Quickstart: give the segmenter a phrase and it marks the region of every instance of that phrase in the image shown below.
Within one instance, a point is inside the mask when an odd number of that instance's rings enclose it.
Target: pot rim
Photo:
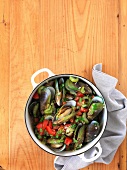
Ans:
[[[108,119],[107,109],[107,105],[105,100],[102,94],[98,88],[89,80],[88,79],[76,74],[71,74],[65,73],[67,74],[57,74],[47,78],[42,81],[33,89],[28,98],[25,106],[25,110],[24,114],[25,124],[28,132],[30,136],[35,143],[37,145],[42,149],[47,152],[56,156],[59,156],[66,157],[79,155],[87,151],[96,145],[100,140],[106,128]],[[84,82],[88,84],[92,89],[95,88],[100,94],[103,97],[105,105],[106,120],[104,120],[105,124],[104,128],[102,128],[98,135],[94,140],[88,143],[88,144],[90,143],[94,143],[92,142],[96,140],[95,139],[97,139],[92,146],[87,148],[88,149],[84,149],[86,148],[86,144],[83,148],[76,150],[78,152],[74,154],[72,154],[76,151],[63,151],[67,153],[66,154],[62,154],[62,152],[58,153],[53,151],[54,152],[47,151],[43,146],[41,147],[35,140],[32,136],[28,127],[26,117],[27,110],[28,104],[30,101],[34,93],[39,87],[40,86],[43,84],[44,84],[48,81],[53,79],[63,77],[61,76],[65,77],[74,76],[79,78],[80,79]],[[68,155],[69,152],[71,152],[73,153]],[[37,138],[36,136],[34,137],[40,142]],[[92,88],[91,86],[93,86]]]

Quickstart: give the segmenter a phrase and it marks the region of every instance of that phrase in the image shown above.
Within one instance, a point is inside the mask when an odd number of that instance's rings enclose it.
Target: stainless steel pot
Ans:
[[[31,78],[31,82],[33,87],[33,90],[28,99],[25,110],[25,121],[27,129],[31,137],[36,144],[42,149],[52,154],[62,156],[72,156],[77,155],[83,159],[84,161],[89,162],[96,160],[101,154],[102,153],[102,149],[100,144],[99,141],[105,129],[107,121],[107,112],[106,103],[102,114],[100,125],[101,125],[101,130],[99,134],[94,140],[87,144],[85,146],[78,150],[72,151],[63,151],[59,153],[55,152],[45,145],[39,141],[35,135],[32,127],[31,122],[30,116],[28,112],[28,107],[36,90],[42,85],[46,83],[47,80],[53,80],[57,78],[64,77],[68,77],[71,75],[77,77],[81,80],[88,84],[96,93],[98,96],[102,96],[103,97],[100,91],[88,80],[80,76],[72,74],[62,74],[56,75],[50,70],[46,68],[44,68],[37,71],[33,74]],[[44,80],[40,83],[39,84],[35,83],[34,78],[39,74],[43,72],[47,72],[49,76],[48,77],[48,78]],[[85,152],[91,148],[94,147],[94,151],[92,156],[88,159],[84,157],[84,152]]]

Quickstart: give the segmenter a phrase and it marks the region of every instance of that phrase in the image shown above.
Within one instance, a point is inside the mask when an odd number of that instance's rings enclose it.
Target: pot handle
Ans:
[[[43,68],[39,70],[34,73],[31,77],[31,83],[33,87],[33,90],[38,84],[37,82],[36,84],[34,80],[37,75],[43,72],[47,72],[48,73],[48,77],[54,76],[55,75],[52,71],[47,68]]]
[[[92,162],[99,158],[101,156],[102,152],[102,148],[99,142],[93,147],[95,148],[91,156],[91,158],[85,158],[85,153],[84,153],[80,155],[78,155],[83,161],[88,162]]]

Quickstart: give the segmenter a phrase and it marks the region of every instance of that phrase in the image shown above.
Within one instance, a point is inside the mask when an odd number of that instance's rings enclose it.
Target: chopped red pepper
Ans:
[[[41,132],[38,133],[42,136],[44,134],[44,130]]]
[[[54,126],[53,125],[53,129],[57,130],[57,128],[58,130],[60,126],[58,125]]]
[[[49,121],[45,119],[43,122],[42,127],[43,130],[46,129],[47,125],[48,125]]]
[[[78,101],[79,101],[79,97],[77,97],[73,100]]]
[[[41,122],[37,124],[36,127],[39,131],[40,128],[42,128],[43,122]]]
[[[80,111],[83,112],[88,112],[89,109],[81,107]]]
[[[84,97],[84,94],[80,92],[77,92],[77,97]]]
[[[81,116],[82,114],[81,110],[80,112],[79,110],[76,114],[76,115]]]
[[[39,99],[39,95],[36,91],[35,94],[33,96],[34,99]]]
[[[64,129],[64,125],[60,125],[59,129],[57,130],[60,130]]]
[[[70,121],[72,124],[74,122],[74,118],[71,118]]]
[[[82,105],[82,103],[77,102],[76,105],[81,107]]]
[[[49,134],[55,136],[56,135],[56,131],[53,129],[52,129],[48,126],[47,125],[46,129]]]
[[[72,139],[68,137],[66,137],[64,142],[66,145],[70,145],[72,143]]]
[[[52,129],[53,128],[51,119],[49,122],[49,125],[48,126]]]

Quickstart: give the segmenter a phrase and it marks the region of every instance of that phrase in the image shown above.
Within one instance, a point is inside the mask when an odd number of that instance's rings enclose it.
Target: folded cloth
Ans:
[[[124,139],[126,135],[126,130],[127,110],[127,100],[125,96],[122,93],[115,89],[118,80],[115,78],[102,72],[102,64],[96,64],[93,68],[92,72],[93,78],[97,88],[101,91],[102,95],[104,96],[108,111],[108,119],[106,128],[100,140],[100,143],[102,148],[102,152],[101,156],[94,162],[108,164],[112,161],[117,150],[120,145]],[[88,163],[82,160],[80,157],[76,156],[72,156],[70,157],[56,157],[54,161],[54,166],[56,170],[78,170],[87,166],[93,163],[93,162]],[[93,146],[92,148],[84,153],[85,157],[89,158],[95,148]]]

